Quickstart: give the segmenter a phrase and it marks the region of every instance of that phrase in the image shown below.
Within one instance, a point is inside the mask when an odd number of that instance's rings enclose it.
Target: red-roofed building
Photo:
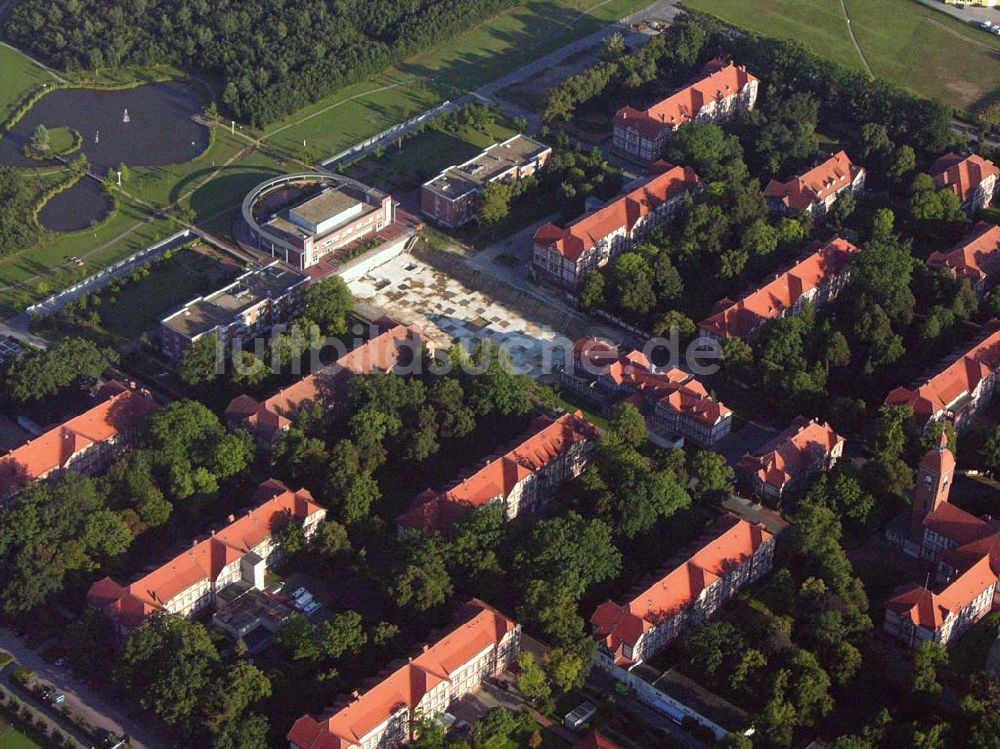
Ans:
[[[232,519],[228,526],[200,541],[165,564],[131,584],[122,586],[109,577],[94,583],[88,593],[88,603],[103,610],[116,621],[121,631],[125,632],[139,625],[150,616],[160,612],[185,617],[194,615],[213,605],[218,592],[232,583],[243,582],[254,588],[263,588],[265,573],[285,556],[275,534],[289,522],[301,523],[306,539],[311,538],[327,511],[315,503],[310,493],[305,488],[294,492],[281,485],[282,490],[240,518]],[[278,483],[272,480],[261,486],[270,495]]]
[[[816,218],[826,214],[839,195],[847,191],[856,192],[863,191],[866,173],[863,167],[854,164],[843,149],[802,175],[783,183],[772,179],[765,189],[765,197],[771,210],[779,213],[790,214],[807,211]]]
[[[596,730],[580,739],[577,743],[573,745],[572,749],[622,749],[619,745]]]
[[[887,604],[884,630],[911,647],[926,639],[945,645],[950,644],[1000,602],[1000,592],[997,585],[1000,574],[1000,524],[973,516],[948,501],[956,460],[947,445],[947,437],[942,433],[936,446],[925,454],[920,464],[908,525],[902,515],[891,523],[886,532],[887,540],[908,554],[936,564],[935,582],[942,586],[937,594],[915,583],[900,588]]]
[[[604,266],[613,258],[640,242],[654,226],[668,222],[675,213],[683,195],[701,189],[702,181],[690,168],[671,165],[661,161],[653,165],[651,177],[640,185],[601,207],[577,219],[565,229],[548,223],[542,226],[534,234],[533,275],[571,289],[576,288],[588,273]]]
[[[834,300],[850,278],[850,264],[861,249],[841,238],[837,238],[824,245],[817,243],[811,247],[812,252],[789,269],[776,275],[773,279],[738,301],[723,297],[715,306],[714,313],[699,323],[699,329],[702,334],[721,340],[729,338],[754,339],[762,324],[768,320],[799,313],[807,302],[818,308]]]
[[[0,501],[14,497],[28,483],[46,478],[55,477],[66,471],[85,473],[99,473],[128,449],[147,417],[157,407],[153,397],[147,390],[125,385],[113,380],[103,385],[96,394],[97,405],[20,446],[0,458]]]
[[[991,204],[996,194],[1000,169],[990,161],[975,154],[964,156],[954,153],[949,153],[935,161],[928,170],[938,188],[951,190],[959,199],[965,212],[972,216]]]
[[[665,438],[679,436],[705,447],[711,447],[730,433],[732,422],[732,411],[712,397],[701,383],[691,375],[676,368],[657,370],[640,351],[623,354],[610,342],[594,338],[584,338],[575,342],[571,364],[560,371],[560,385],[601,407],[602,412],[607,413],[623,399],[632,397],[646,417],[649,429]]]
[[[305,409],[315,405],[328,410],[344,393],[351,376],[389,372],[397,366],[407,366],[419,352],[424,338],[414,329],[400,325],[394,326],[336,360],[333,364],[305,377],[262,402],[244,394],[232,400],[224,413],[230,429],[247,429],[264,446],[273,447],[280,435],[290,427],[296,415]]]
[[[928,259],[928,265],[933,268],[945,268],[954,278],[968,280],[979,297],[995,285],[1000,275],[1000,226],[980,222],[974,227],[971,235],[955,248],[947,252],[933,252]]]
[[[554,418],[543,416],[534,421],[531,435],[507,453],[490,461],[444,492],[436,493],[429,489],[417,496],[409,510],[398,518],[399,530],[414,529],[426,532],[437,531],[447,534],[454,522],[473,509],[493,504],[504,504],[507,519],[511,519],[521,514],[541,511],[557,486],[579,475],[589,464],[596,446],[597,429],[578,412]]]
[[[752,454],[745,455],[738,463],[738,469],[747,482],[752,491],[759,495],[779,498],[799,490],[807,480],[818,472],[832,468],[843,452],[844,440],[829,425],[799,416],[794,419],[790,426]]]
[[[670,135],[682,125],[691,121],[708,123],[726,120],[741,112],[753,110],[758,92],[759,81],[743,67],[730,64],[724,66],[712,65],[713,71],[700,81],[679,91],[644,111],[627,106],[619,110],[614,117],[612,147],[618,153],[644,163],[654,162],[662,155]]]
[[[997,381],[997,370],[1000,365],[1000,322],[993,321],[984,327],[984,334],[974,346],[951,360],[940,370],[919,384],[909,388],[896,388],[889,393],[885,401],[888,405],[905,404],[911,406],[917,421],[922,425],[925,433],[936,422],[946,420],[954,422],[956,430],[963,431],[973,423],[975,416],[990,404]]]
[[[296,721],[287,736],[291,749],[392,749],[410,742],[419,717],[433,717],[446,711],[452,702],[478,689],[485,678],[498,675],[516,663],[520,648],[520,625],[481,601],[473,599],[459,613],[459,624],[452,630],[366,691],[343,698],[322,716],[305,715]]]
[[[691,557],[623,605],[608,601],[598,606],[590,621],[599,646],[597,666],[615,675],[616,669],[627,670],[652,657],[685,632],[703,622],[740,589],[756,580],[771,569],[775,544],[774,537],[761,526],[751,524],[728,514],[719,520],[712,530],[712,538]]]

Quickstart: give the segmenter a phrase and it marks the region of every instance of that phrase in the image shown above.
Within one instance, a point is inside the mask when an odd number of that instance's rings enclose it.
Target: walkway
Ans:
[[[853,29],[851,20],[844,0],[840,0],[840,2],[847,25],[850,38],[869,76],[874,77],[874,74],[855,36]]]
[[[66,703],[76,713],[83,716],[91,725],[119,734],[130,735],[132,749],[174,749],[168,741],[151,730],[144,718],[133,718],[118,706],[107,702],[93,690],[73,678],[67,670],[48,663],[37,653],[26,645],[9,630],[1,629],[0,634],[0,648],[9,652],[19,663],[32,669],[42,681],[50,684],[58,691],[66,695]]]

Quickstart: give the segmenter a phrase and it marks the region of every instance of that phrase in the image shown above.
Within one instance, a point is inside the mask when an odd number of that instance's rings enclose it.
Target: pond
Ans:
[[[77,184],[53,197],[43,206],[38,215],[38,221],[47,230],[57,232],[71,232],[84,229],[103,220],[111,210],[112,204],[101,183],[89,177],[84,177]]]
[[[23,147],[39,123],[47,128],[68,127],[77,130],[82,136],[82,151],[90,161],[92,173],[103,176],[112,166],[162,166],[190,161],[203,152],[209,144],[209,129],[191,119],[201,110],[199,97],[189,84],[178,81],[145,85],[125,90],[58,89],[41,98],[0,140],[0,166],[37,167],[42,163],[23,156]],[[105,210],[93,198],[91,180],[82,181],[59,196],[64,220],[86,227]],[[81,204],[77,208],[74,198]]]

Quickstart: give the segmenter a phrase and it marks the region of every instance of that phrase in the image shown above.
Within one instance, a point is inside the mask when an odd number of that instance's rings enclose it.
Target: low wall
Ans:
[[[408,234],[391,241],[372,250],[370,254],[363,255],[341,267],[338,274],[346,283],[350,283],[361,278],[377,268],[403,253],[414,234]]]
[[[163,257],[166,252],[181,246],[191,240],[194,236],[190,230],[185,229],[152,246],[138,252],[66,289],[65,289],[26,309],[26,313],[34,317],[45,317],[60,311],[62,307],[84,295],[99,291],[116,278],[124,276]]]

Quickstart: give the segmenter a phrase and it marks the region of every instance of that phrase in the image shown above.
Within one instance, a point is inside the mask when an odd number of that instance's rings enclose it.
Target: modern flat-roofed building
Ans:
[[[963,208],[970,217],[974,217],[977,213],[991,204],[997,192],[1000,169],[990,161],[975,154],[964,156],[954,153],[949,153],[939,158],[931,165],[929,172],[938,188],[951,190],[959,199]]]
[[[772,179],[765,189],[764,195],[770,209],[778,213],[791,214],[806,211],[817,218],[825,215],[839,196],[846,191],[857,193],[864,189],[866,172],[863,167],[854,164],[843,150],[828,158],[804,174],[783,183]]]
[[[699,333],[721,340],[732,338],[753,340],[766,320],[798,314],[808,302],[820,308],[835,298],[848,281],[850,264],[860,249],[846,240],[838,238],[824,244],[814,244],[809,255],[738,301],[725,298],[716,303],[713,314],[699,323]]]
[[[565,228],[550,224],[543,225],[535,232],[532,271],[534,276],[576,290],[587,274],[604,266],[612,259],[640,242],[653,227],[670,221],[676,213],[684,194],[702,189],[702,181],[691,168],[676,166],[660,161],[652,165],[649,179],[603,206],[575,220]]]
[[[315,265],[328,255],[349,245],[372,238],[395,221],[395,203],[388,194],[355,181],[333,175],[295,175],[278,179],[289,184],[263,183],[244,202],[244,219],[251,223],[251,232],[256,248],[300,270],[305,270]],[[300,189],[305,195],[288,207],[267,212],[267,202],[282,190]],[[256,213],[263,214],[258,221]]]
[[[741,458],[737,467],[754,493],[779,499],[787,494],[800,491],[807,480],[817,473],[831,468],[842,455],[845,441],[829,425],[799,416],[794,419],[788,428],[780,433],[756,451]]]
[[[688,121],[712,123],[728,119],[740,112],[753,110],[760,82],[742,66],[714,61],[705,67],[706,77],[694,84],[683,89],[646,110],[639,110],[629,106],[621,108],[614,117],[612,149],[618,153],[643,163],[653,162],[661,157],[671,134]]]
[[[488,461],[473,473],[443,492],[425,491],[416,497],[410,509],[398,518],[399,530],[413,529],[425,532],[437,531],[446,534],[457,520],[474,509],[495,504],[503,505],[506,517],[510,519],[522,514],[542,511],[557,486],[579,475],[589,464],[596,449],[597,429],[578,412],[554,418],[543,416],[535,420],[529,436],[504,455]]]
[[[481,191],[489,183],[515,181],[534,174],[546,164],[552,153],[552,148],[522,134],[518,134],[505,141],[494,144],[475,157],[463,163],[448,168],[421,186],[421,209],[424,214],[443,226],[455,228],[477,218]]]
[[[980,297],[1000,280],[1000,227],[986,222],[980,222],[975,225],[971,234],[952,250],[932,253],[928,259],[928,265],[933,268],[945,268],[954,278],[968,280],[973,289]]]
[[[754,525],[733,515],[726,515],[718,520],[710,532],[710,538],[694,554],[625,603],[606,602],[598,606],[590,621],[598,646],[597,667],[609,673],[620,681],[627,681],[627,672],[659,653],[678,637],[702,623],[742,588],[766,574],[772,567],[775,538],[761,526]]]
[[[189,302],[160,321],[160,337],[164,352],[174,359],[180,359],[189,347],[205,335],[214,335],[225,347],[236,341],[242,342],[267,331],[276,324],[290,321],[299,308],[304,291],[310,280],[308,276],[276,261],[267,265],[248,271],[223,288]]]
[[[16,495],[29,483],[47,478],[53,478],[67,471],[95,473],[105,469],[131,445],[148,416],[157,406],[149,391],[112,380],[104,384],[98,391],[95,397],[97,404],[81,414],[66,421],[0,457],[0,502]]]
[[[485,678],[496,676],[516,664],[520,648],[520,625],[481,601],[473,598],[459,611],[456,626],[433,644],[425,645],[420,653],[390,673],[369,689],[342,698],[322,716],[304,715],[295,722],[287,737],[291,749],[395,749],[412,741],[417,722],[422,717],[433,718],[445,712],[452,702],[477,691]]]
[[[239,518],[231,517],[228,526],[200,541],[165,564],[125,587],[108,577],[94,583],[88,593],[88,603],[103,610],[115,621],[122,632],[130,631],[157,612],[186,617],[193,616],[215,604],[218,593],[229,585],[242,582],[252,588],[263,589],[265,573],[285,556],[278,539],[277,532],[289,522],[301,523],[306,539],[311,538],[326,515],[326,510],[315,503],[307,490],[292,491],[274,479],[263,483],[256,494],[261,504]]]
[[[908,388],[899,387],[891,391],[885,399],[887,405],[907,404],[912,408],[916,419],[925,434],[935,422],[944,420],[952,421],[959,432],[971,427],[977,414],[986,408],[992,400],[997,381],[997,371],[1000,366],[1000,322],[995,320],[986,325],[978,341],[970,348],[957,355],[953,355],[941,369],[918,384]]]

